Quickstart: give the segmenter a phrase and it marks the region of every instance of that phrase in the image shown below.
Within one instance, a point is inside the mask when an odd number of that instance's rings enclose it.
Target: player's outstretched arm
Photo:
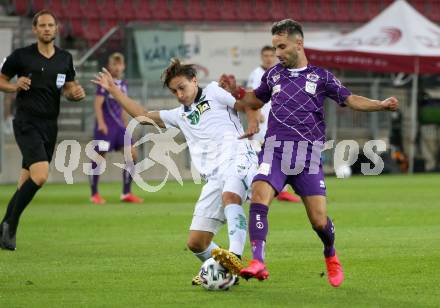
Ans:
[[[260,108],[265,104],[257,98],[253,90],[246,90],[241,87],[237,87],[236,80],[233,75],[229,75],[223,74],[219,80],[219,86],[232,94],[237,100],[237,101],[234,107],[236,110],[243,111],[247,108],[258,109]]]
[[[63,88],[63,94],[68,100],[75,101],[79,101],[85,98],[85,92],[81,85],[75,81],[69,81],[71,82],[66,82]]]
[[[361,111],[369,112],[378,111],[394,111],[398,109],[399,102],[397,98],[393,97],[390,97],[382,101],[376,100],[372,100],[368,98],[361,96],[355,95],[351,95],[346,99],[345,104],[354,110]]]
[[[92,81],[95,84],[99,85],[110,93],[114,98],[121,106],[124,110],[134,118],[139,118],[139,121],[143,124],[153,124],[148,121],[148,119],[156,123],[160,127],[166,127],[160,117],[159,112],[149,112],[143,107],[135,101],[124,94],[116,85],[111,75],[107,69],[103,68],[101,72],[98,73]],[[149,118],[144,120],[143,120],[139,117],[144,117]]]

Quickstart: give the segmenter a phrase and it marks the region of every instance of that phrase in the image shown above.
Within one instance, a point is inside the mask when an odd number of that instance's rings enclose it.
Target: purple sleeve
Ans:
[[[344,107],[346,106],[345,102],[348,96],[350,96],[352,93],[344,86],[341,83],[331,72],[327,71],[326,70],[327,75],[327,79],[325,87],[326,91],[326,96],[330,98],[340,105],[340,106]]]
[[[106,90],[99,85],[97,85],[96,94],[98,96],[104,96],[105,98],[106,94]]]
[[[257,98],[263,102],[265,104],[270,101],[271,97],[271,92],[272,92],[270,87],[268,84],[268,71],[266,71],[262,77],[261,80],[260,86],[254,90],[254,92]]]

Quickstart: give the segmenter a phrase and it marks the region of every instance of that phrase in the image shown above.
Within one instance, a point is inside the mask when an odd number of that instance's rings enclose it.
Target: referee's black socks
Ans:
[[[10,200],[8,204],[6,212],[3,219],[2,219],[1,223],[2,223],[7,220],[10,216],[12,212],[12,210],[16,202],[17,197],[18,193],[18,190],[16,190],[14,194]]]
[[[36,193],[41,187],[36,184],[30,177],[27,181],[25,181],[16,194],[16,201],[14,207],[13,205],[12,211],[10,215],[7,219],[7,221],[12,231],[15,233],[18,225],[19,219],[23,211],[33,198]]]

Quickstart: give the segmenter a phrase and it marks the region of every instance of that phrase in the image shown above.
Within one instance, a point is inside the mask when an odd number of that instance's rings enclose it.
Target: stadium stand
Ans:
[[[370,0],[366,1],[350,0],[212,0],[151,0],[147,1],[135,0],[130,1],[116,0],[105,1],[101,0],[61,0],[13,0],[13,12],[20,16],[29,16],[43,8],[49,8],[55,12],[61,21],[67,25],[62,32],[62,36],[80,37],[92,44],[118,21],[123,23],[139,21],[144,22],[165,21],[222,22],[268,22],[285,18],[292,18],[301,22],[320,23],[363,23],[371,19],[394,0]],[[410,3],[423,14],[435,22],[440,22],[440,5],[438,0],[411,0]],[[86,26],[88,31],[83,31]],[[321,10],[316,10],[317,6]]]

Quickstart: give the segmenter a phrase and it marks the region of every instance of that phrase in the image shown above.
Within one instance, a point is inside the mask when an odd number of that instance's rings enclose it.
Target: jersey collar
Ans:
[[[202,95],[202,90],[203,92],[202,88],[198,87],[198,91],[194,101],[193,103],[198,103]],[[190,106],[184,106],[184,111],[186,112],[191,111],[191,107],[192,103]]]

